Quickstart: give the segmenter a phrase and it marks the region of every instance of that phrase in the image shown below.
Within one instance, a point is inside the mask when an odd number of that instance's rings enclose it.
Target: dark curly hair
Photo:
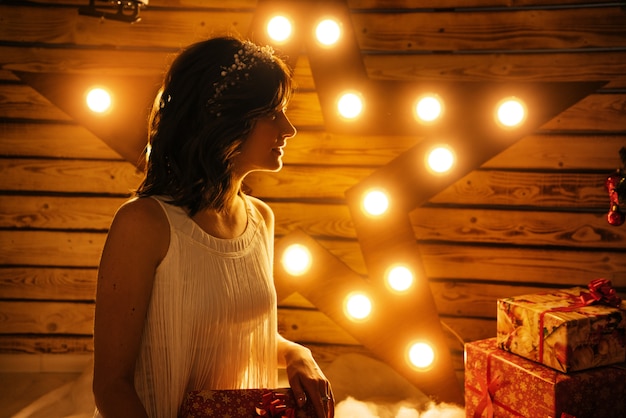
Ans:
[[[186,208],[192,216],[202,209],[211,208],[220,211],[224,209],[227,200],[237,186],[232,179],[232,160],[259,118],[283,109],[290,99],[294,89],[291,72],[283,60],[273,54],[270,59],[258,59],[251,65],[236,73],[236,82],[225,83],[224,70],[233,65],[237,54],[241,54],[246,44],[261,49],[255,45],[234,37],[219,37],[193,44],[181,52],[172,63],[156,98],[150,116],[148,154],[145,178],[136,191],[137,196],[165,196],[175,205]]]

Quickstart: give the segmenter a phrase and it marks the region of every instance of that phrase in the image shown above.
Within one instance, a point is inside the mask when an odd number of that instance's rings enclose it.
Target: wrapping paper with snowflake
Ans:
[[[315,411],[309,401],[302,409],[297,407],[291,390],[287,388],[277,389],[210,390],[191,391],[187,394],[181,407],[178,418],[252,418],[256,417],[275,418],[316,418]]]
[[[568,289],[501,299],[497,300],[497,338],[500,348],[564,372],[578,371],[626,361],[626,304],[618,297],[611,302],[618,307],[599,304],[589,304],[589,293],[583,288]]]
[[[626,417],[626,364],[620,364],[571,373],[563,373],[498,348],[496,338],[492,338],[465,344],[465,408],[467,418],[497,417],[525,417],[560,418],[564,416],[572,416],[576,418],[607,418]]]

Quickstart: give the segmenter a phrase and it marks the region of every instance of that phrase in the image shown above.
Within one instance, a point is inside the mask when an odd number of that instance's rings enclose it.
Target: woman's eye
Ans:
[[[280,118],[280,116],[285,114],[286,109],[282,109],[284,110],[278,110],[268,115],[268,118],[270,121],[274,121]]]

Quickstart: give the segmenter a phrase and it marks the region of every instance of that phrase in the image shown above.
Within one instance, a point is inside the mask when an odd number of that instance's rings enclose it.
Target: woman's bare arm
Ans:
[[[119,418],[126,417],[147,417],[146,412],[138,397],[134,387],[134,372],[147,310],[149,305],[156,268],[165,255],[169,244],[169,225],[164,213],[157,202],[148,198],[134,200],[121,207],[114,217],[105,245],[99,266],[95,316],[94,345],[95,349],[93,386],[96,405],[103,416]]]

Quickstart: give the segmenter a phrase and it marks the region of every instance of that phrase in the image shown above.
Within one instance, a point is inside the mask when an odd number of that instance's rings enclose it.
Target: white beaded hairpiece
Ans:
[[[212,84],[215,89],[213,95],[206,103],[207,107],[211,107],[222,94],[226,90],[230,87],[235,85],[243,79],[249,79],[250,74],[246,71],[256,66],[261,62],[268,64],[274,63],[274,50],[270,45],[263,46],[259,46],[249,41],[243,41],[242,46],[233,56],[233,63],[228,66],[222,66],[220,74],[222,78],[218,81]],[[172,101],[172,96],[168,94],[166,97],[159,97],[159,106],[162,110],[166,105]],[[211,112],[217,116],[221,116],[221,112],[212,109]]]
[[[274,49],[270,46],[259,46],[249,41],[244,41],[242,48],[237,51],[233,56],[233,63],[229,66],[223,66],[221,69],[221,79],[213,84],[215,88],[215,92],[212,99],[214,100],[220,97],[224,91],[230,87],[235,85],[243,79],[249,79],[249,74],[247,71],[262,62],[267,63],[274,63]]]

